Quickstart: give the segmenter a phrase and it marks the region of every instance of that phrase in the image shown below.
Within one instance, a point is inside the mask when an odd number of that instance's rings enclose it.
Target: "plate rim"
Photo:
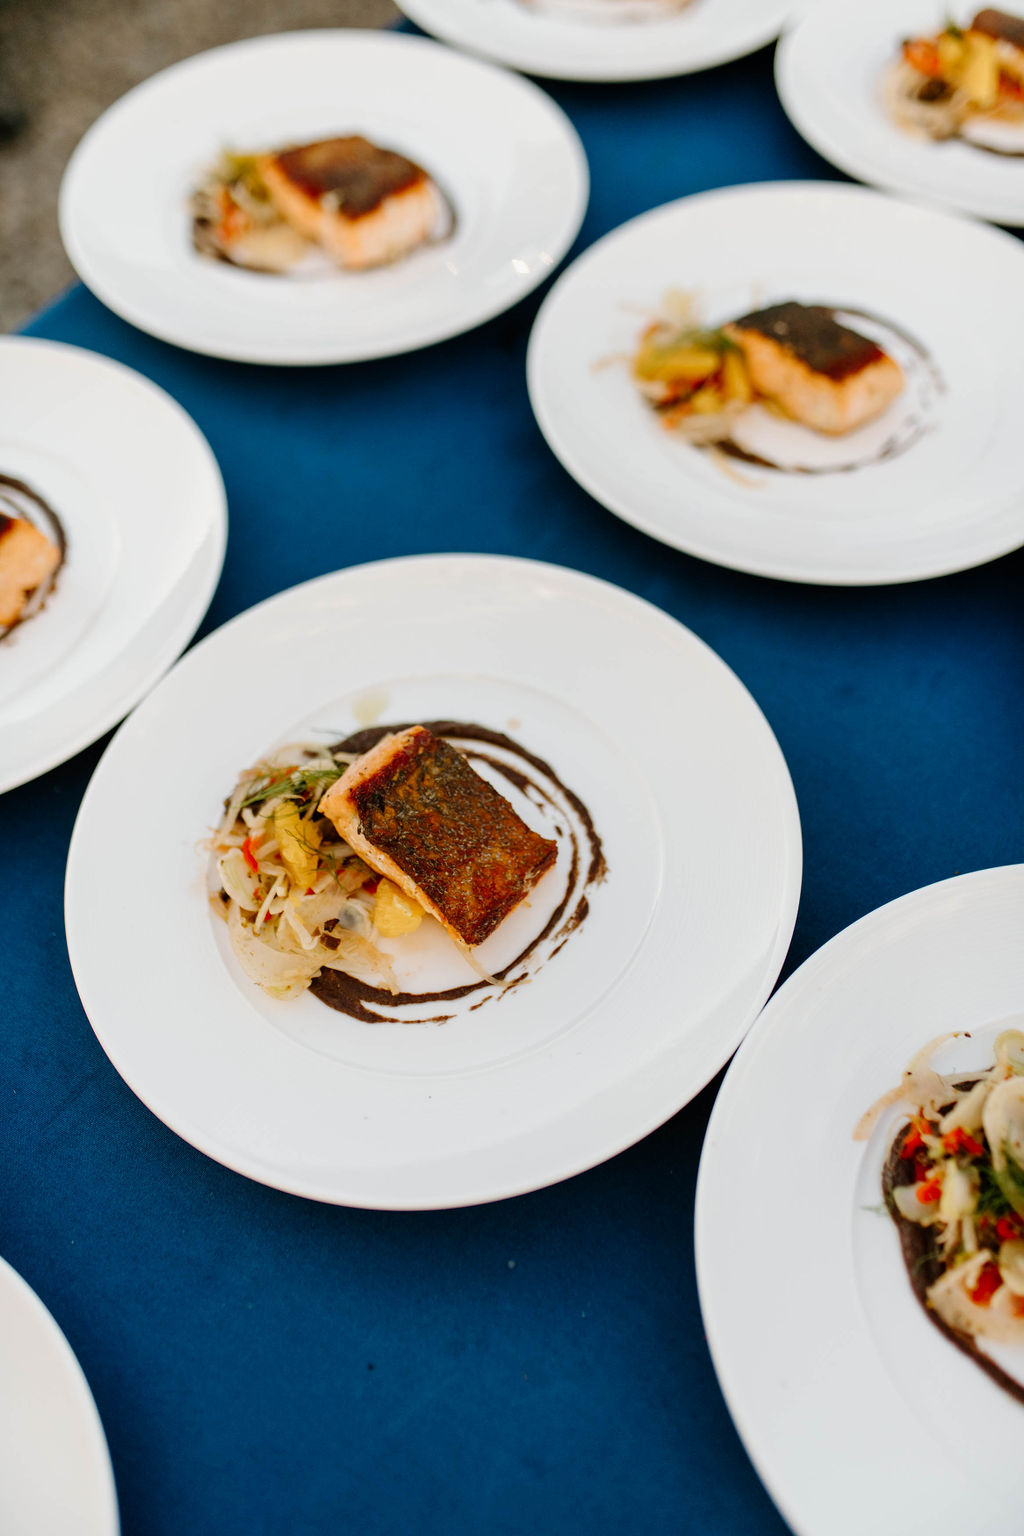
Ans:
[[[94,1397],[80,1362],[65,1334],[49,1309],[26,1279],[7,1259],[0,1257],[0,1303],[5,1287],[11,1297],[15,1297],[26,1318],[31,1317],[33,1328],[53,1346],[55,1360],[59,1358],[69,1401],[74,1401],[75,1417],[87,1431],[99,1480],[101,1505],[96,1512],[110,1536],[119,1536],[120,1524],[119,1503],[108,1442]]]
[[[833,196],[846,200],[865,200],[917,212],[921,217],[954,220],[1024,255],[1021,242],[1012,234],[960,211],[855,182],[798,179],[742,183],[688,194],[640,212],[603,235],[573,259],[556,278],[538,309],[529,337],[526,361],[527,389],[535,421],[551,452],[570,476],[600,506],[662,544],[721,567],[772,580],[791,581],[806,585],[848,587],[889,586],[932,579],[979,567],[1024,547],[1024,492],[1018,498],[1022,508],[1020,532],[1010,543],[995,540],[982,555],[974,552],[951,563],[948,556],[921,562],[911,571],[855,570],[823,567],[814,573],[769,559],[747,559],[723,553],[699,540],[676,541],[655,530],[653,520],[626,509],[625,503],[605,493],[571,446],[567,449],[550,424],[545,406],[540,403],[544,386],[539,353],[546,340],[543,333],[561,295],[578,270],[598,258],[602,249],[634,229],[669,213],[704,203],[738,201],[749,195]]]
[[[454,1209],[507,1199],[556,1184],[607,1161],[646,1137],[692,1101],[728,1060],[760,1012],[775,985],[789,949],[797,915],[803,879],[802,831],[795,789],[781,745],[757,700],[731,667],[706,641],[655,603],[609,581],[571,567],[515,556],[444,552],[384,558],[317,576],[265,599],[227,621],[184,655],[178,665],[201,666],[196,660],[218,636],[271,607],[343,576],[395,567],[488,565],[527,569],[599,589],[656,616],[660,623],[680,629],[726,675],[758,722],[778,774],[780,845],[780,892],[775,933],[750,1004],[713,1053],[717,1061],[680,1098],[678,1090],[656,1082],[652,1096],[654,1107],[632,1123],[627,1133],[595,1151],[569,1155],[539,1178],[532,1175],[474,1184],[472,1174],[460,1178],[464,1193],[454,1197],[443,1190],[433,1197],[368,1198],[359,1192],[359,1174],[335,1181],[331,1194],[283,1171],[272,1176],[255,1155],[242,1156],[192,1124],[187,1115],[168,1115],[152,1106],[118,1064],[118,1056],[93,1021],[80,986],[73,890],[78,854],[98,778],[121,733],[112,739],[86,788],[72,831],[65,874],[64,911],[69,958],[81,1004],[100,1046],[131,1091],[161,1121],[199,1151],[244,1176],[286,1192],[328,1204],[376,1210]]]
[[[780,1027],[791,999],[814,987],[851,945],[920,907],[926,909],[951,892],[1003,883],[1024,889],[1024,862],[980,868],[951,876],[903,893],[859,916],[813,951],[773,994],[751,1027],[729,1065],[710,1114],[701,1151],[694,1199],[693,1236],[698,1299],[706,1341],[719,1385],[735,1429],[752,1464],[777,1509],[798,1536],[823,1536],[820,1526],[813,1527],[798,1515],[791,1492],[792,1480],[776,1462],[770,1438],[762,1432],[759,1418],[744,1405],[739,1375],[723,1341],[729,1328],[718,1305],[707,1253],[714,1242],[714,1223],[709,1192],[717,1136],[728,1135],[727,1123],[746,1086],[747,1058],[760,1047],[764,1037]]]
[[[489,60],[462,54],[433,39],[388,29],[321,27],[262,34],[218,45],[170,64],[128,90],[101,113],[81,137],[67,162],[60,184],[57,211],[60,234],[66,254],[80,281],[111,311],[140,331],[189,353],[261,367],[329,367],[402,356],[471,332],[514,307],[556,272],[577,238],[589,205],[590,189],[589,164],[581,138],[567,114],[542,88]],[[367,40],[387,46],[449,55],[469,68],[489,71],[520,88],[549,119],[553,130],[560,135],[572,163],[571,197],[567,199],[558,239],[551,242],[551,266],[536,266],[513,295],[493,295],[460,319],[453,317],[442,327],[425,324],[409,338],[382,343],[364,341],[351,345],[336,345],[325,351],[285,345],[272,354],[260,345],[201,343],[197,339],[183,340],[174,327],[153,319],[139,305],[124,302],[95,266],[77,233],[77,181],[99,134],[115,116],[131,112],[134,101],[160,87],[168,76],[180,76],[201,60],[246,51],[272,51],[277,44],[329,39],[358,46]]]
[[[947,212],[1010,228],[1024,228],[1024,194],[1019,209],[1009,209],[985,198],[955,193],[945,194],[917,186],[912,176],[891,175],[869,155],[859,153],[856,146],[848,147],[823,130],[805,110],[798,88],[799,75],[793,64],[802,28],[813,22],[815,7],[808,4],[790,18],[779,37],[773,70],[778,99],[789,121],[811,149],[843,173],[879,190],[937,211]]]
[[[68,354],[121,379],[130,389],[139,386],[163,407],[169,407],[188,432],[198,454],[210,472],[211,514],[203,544],[207,557],[191,598],[146,668],[141,668],[133,683],[124,685],[93,717],[93,722],[66,736],[64,745],[26,758],[13,774],[0,774],[0,795],[21,787],[73,758],[121,721],[155,685],[185,649],[207,613],[222,575],[228,536],[228,505],[222,471],[206,436],[188,411],[167,390],[139,371],[114,358],[71,343],[39,337],[16,334],[0,337],[0,351],[29,349],[58,359]],[[90,685],[94,684],[132,648],[128,645],[101,671],[92,675]],[[166,602],[180,589],[176,588],[167,595]]]
[[[801,0],[779,0],[779,14],[753,43],[745,42],[728,48],[708,61],[692,63],[673,57],[659,64],[653,57],[646,63],[629,66],[616,63],[610,49],[608,65],[588,70],[568,66],[539,54],[508,54],[488,49],[486,45],[476,40],[468,40],[455,28],[438,29],[434,0],[395,0],[403,15],[432,36],[471,55],[538,78],[594,84],[611,84],[675,78],[706,71],[739,60],[769,45],[779,37],[791,18],[794,7]]]

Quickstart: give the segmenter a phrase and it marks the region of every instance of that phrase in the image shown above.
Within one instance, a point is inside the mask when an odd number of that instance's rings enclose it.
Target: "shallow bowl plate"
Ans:
[[[591,1166],[637,1140],[685,1104],[726,1060],[768,994],[789,944],[800,886],[800,833],[792,786],[774,736],[744,687],[702,642],[659,610],[614,587],[561,568],[512,559],[444,556],[392,560],[324,577],[273,598],[237,618],[193,650],[116,736],[88,788],[71,843],[66,890],[67,937],[76,981],[90,1022],[118,1071],[158,1117],[210,1156],[263,1182],[325,1201],[382,1208],[444,1207],[485,1201],[540,1187]],[[239,774],[271,747],[303,737],[337,740],[365,723],[465,719],[508,734],[549,764],[588,807],[605,848],[608,877],[591,891],[587,920],[527,983],[443,1023],[363,1024],[306,996],[278,1003],[248,984],[234,963],[207,900],[205,840]],[[109,826],[140,781],[160,808],[146,828],[145,870],[127,839],[109,840]]]
[[[1017,155],[999,155],[960,140],[938,142],[911,134],[893,121],[883,100],[883,81],[906,37],[935,35],[951,15],[965,25],[977,7],[947,7],[932,0],[865,0],[853,7],[845,0],[815,0],[785,35],[776,54],[776,80],[782,104],[797,130],[826,159],[851,175],[889,190],[1009,225],[1024,225],[1024,127],[1000,135],[1004,147],[1013,147]]]
[[[1024,543],[1024,460],[1019,451],[1019,340],[1024,324],[1024,249],[1016,239],[981,225],[855,187],[792,183],[726,189],[682,199],[626,223],[585,252],[559,279],[541,307],[529,344],[528,379],[533,409],[550,445],[574,478],[606,507],[664,542],[723,565],[785,579],[838,584],[892,583],[937,575],[984,562]],[[881,338],[907,370],[907,388],[882,417],[841,438],[828,438],[756,408],[742,418],[760,455],[801,466],[787,473],[717,459],[666,431],[631,379],[629,356],[672,289],[694,295],[702,322],[716,324],[776,301],[821,303],[878,317]],[[969,283],[970,305],[950,302]],[[855,314],[848,323],[869,329]]]
[[[70,1346],[47,1309],[21,1277],[0,1259],[0,1527],[7,1536],[68,1536],[117,1536],[119,1521],[115,1488],[106,1441],[90,1390]]]
[[[588,174],[582,147],[568,119],[537,86],[421,38],[347,30],[311,31],[241,41],[186,60],[145,81],[110,108],[88,132],[70,160],[60,197],[61,231],[70,259],[87,285],[119,315],[166,341],[209,355],[265,364],[330,364],[403,353],[470,329],[509,307],[550,274],[573,241],[587,204]],[[191,238],[190,194],[206,168],[225,148],[266,149],[355,132],[406,154],[429,171],[453,204],[457,224],[451,237],[374,271],[270,275],[241,270],[195,253]]]
[[[226,537],[226,503],[220,472],[205,438],[178,404],[154,384],[120,364],[80,349],[40,339],[0,338],[0,473],[29,484],[59,517],[67,539],[67,556],[42,610],[0,640],[0,792],[27,781],[72,756],[116,723],[181,653],[205,613],[222,569]]]
[[[731,1065],[711,1117],[702,1157],[696,1203],[697,1269],[705,1328],[720,1382],[748,1453],[797,1536],[855,1536],[879,1528],[914,1536],[998,1536],[1019,1499],[1019,1448],[1024,1409],[945,1339],[925,1315],[910,1287],[895,1226],[881,1205],[881,1171],[896,1112],[864,1144],[851,1136],[863,1113],[896,1083],[915,1052],[945,1031],[971,1031],[971,1038],[949,1042],[935,1061],[944,1073],[992,1065],[992,1041],[1001,1028],[1024,1025],[1024,865],[969,874],[910,893],[853,924],[806,961],[770,1001]],[[1024,1380],[1024,1350],[1016,1349],[1016,1375]]]
[[[529,73],[559,79],[599,81],[622,81],[661,78],[697,72],[751,53],[775,38],[794,9],[794,0],[694,0],[685,9],[653,19],[603,24],[583,17],[559,15],[554,5],[513,0],[401,0],[401,9],[420,26],[449,43]],[[593,11],[600,11],[600,0],[595,0]]]

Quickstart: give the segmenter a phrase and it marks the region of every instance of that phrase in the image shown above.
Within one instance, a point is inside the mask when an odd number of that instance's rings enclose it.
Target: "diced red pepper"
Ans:
[[[978,1306],[988,1306],[995,1292],[1001,1287],[1002,1281],[999,1269],[996,1264],[986,1264],[982,1270],[976,1285],[969,1293],[972,1301]]]
[[[930,1204],[939,1199],[941,1194],[941,1182],[938,1178],[934,1177],[917,1186],[916,1197],[921,1204]]]
[[[913,39],[904,43],[903,52],[906,62],[918,72],[930,77],[940,76],[942,72],[938,50],[934,43],[923,39]]]
[[[996,1232],[1001,1241],[1008,1241],[1019,1237],[1024,1229],[1024,1223],[1017,1214],[1001,1216],[996,1223]]]
[[[961,1127],[956,1127],[943,1137],[943,1147],[948,1154],[955,1154],[962,1151],[974,1157],[984,1156],[984,1147],[973,1137]]]
[[[914,1174],[915,1182],[919,1183],[928,1180],[932,1175],[932,1165],[926,1156],[920,1156],[915,1159],[914,1168]]]
[[[909,1160],[924,1145],[923,1138],[915,1123],[911,1128],[903,1140],[899,1153],[900,1159]]]
[[[362,888],[364,892],[371,895],[376,893],[380,882],[380,876],[375,876],[365,882]]]
[[[247,837],[242,844],[242,852],[246,863],[254,873],[259,873],[259,867],[255,851],[262,839],[260,835]]]

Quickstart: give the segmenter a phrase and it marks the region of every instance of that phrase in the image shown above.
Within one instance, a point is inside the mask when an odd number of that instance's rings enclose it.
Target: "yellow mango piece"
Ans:
[[[978,107],[985,109],[996,105],[999,93],[999,64],[994,41],[982,33],[969,32],[966,39],[966,58],[959,84]]]
[[[947,31],[941,34],[937,41],[938,58],[943,77],[948,80],[955,81],[964,62],[966,51],[964,38]]]
[[[752,398],[752,387],[742,355],[735,351],[729,351],[725,354],[723,366],[723,380],[726,402],[740,401],[747,404]]]
[[[377,889],[373,919],[375,927],[382,937],[399,937],[413,932],[419,927],[424,915],[422,908],[391,882],[382,878]]]
[[[705,386],[697,391],[689,400],[688,405],[693,412],[699,414],[715,414],[722,410],[725,403],[721,392],[713,386]]]
[[[660,345],[644,344],[634,362],[635,377],[649,382],[682,383],[698,382],[716,372],[720,365],[720,356],[710,348],[688,345]]]
[[[319,830],[311,823],[302,819],[300,809],[295,801],[282,801],[274,810],[273,827],[285,869],[293,885],[304,890],[314,882],[318,867]]]

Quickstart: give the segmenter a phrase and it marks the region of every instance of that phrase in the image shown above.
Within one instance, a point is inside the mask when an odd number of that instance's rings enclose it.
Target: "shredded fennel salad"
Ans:
[[[904,1220],[934,1230],[935,1251],[943,1271],[927,1289],[927,1303],[950,1329],[1008,1343],[1024,1343],[1024,1032],[1004,1030],[994,1042],[995,1064],[985,1072],[943,1076],[930,1067],[931,1056],[952,1035],[939,1036],[917,1053],[905,1071],[901,1085],[883,1097],[861,1121],[854,1135],[866,1139],[882,1110],[897,1102],[907,1103],[914,1112],[893,1139],[896,1156],[908,1171],[906,1183],[895,1183],[886,1195],[891,1210]]]
[[[226,804],[224,817],[211,842],[219,888],[211,898],[214,911],[226,921],[232,948],[246,976],[272,996],[288,1000],[301,994],[322,969],[336,969],[395,994],[400,991],[390,960],[376,941],[414,932],[425,915],[421,907],[357,856],[318,809],[324,793],[338,780],[357,755],[306,743],[288,744],[242,774]]]

